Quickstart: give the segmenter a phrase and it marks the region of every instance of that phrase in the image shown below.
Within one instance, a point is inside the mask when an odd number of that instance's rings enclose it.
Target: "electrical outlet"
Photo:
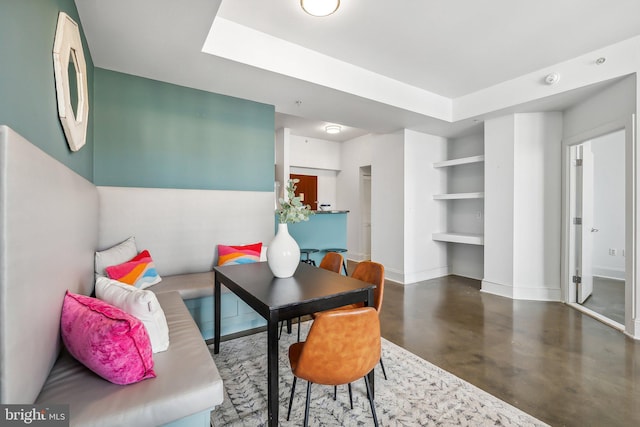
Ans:
[[[616,256],[617,252],[617,250],[612,248],[610,248],[609,251],[609,255],[614,256]]]

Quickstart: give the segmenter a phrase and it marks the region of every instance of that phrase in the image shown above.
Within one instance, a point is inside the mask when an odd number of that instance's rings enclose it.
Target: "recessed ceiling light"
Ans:
[[[340,0],[300,0],[301,8],[307,13],[313,16],[322,17],[330,15],[336,11],[340,5]]]
[[[331,134],[337,134],[341,132],[341,126],[337,125],[329,125],[325,127],[325,129],[326,133]]]

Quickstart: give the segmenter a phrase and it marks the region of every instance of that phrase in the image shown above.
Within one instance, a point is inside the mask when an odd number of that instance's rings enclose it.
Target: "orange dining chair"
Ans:
[[[334,252],[328,252],[323,258],[319,266],[321,268],[338,273],[340,273],[340,270],[343,263],[343,257],[340,253]]]
[[[381,351],[381,342],[379,316],[372,306],[351,309],[326,311],[317,314],[305,342],[295,343],[289,347],[289,358],[291,369],[294,375],[287,417],[289,421],[297,379],[307,380],[307,387],[304,426],[308,425],[310,399],[312,383],[336,386],[348,383],[351,403],[351,383],[360,378],[364,378],[375,427],[379,425],[377,418],[369,381],[367,374],[371,372],[380,359]]]
[[[320,263],[319,268],[335,272],[336,273],[340,273],[340,270],[343,263],[343,258],[341,254],[334,252],[328,252],[323,258]],[[298,333],[297,340],[300,341],[300,316],[298,319]],[[280,329],[279,336],[281,335],[284,322],[283,320],[280,325]]]
[[[383,301],[385,280],[384,282],[384,266],[379,263],[371,261],[361,261],[356,266],[351,276],[353,278],[376,285],[374,292],[374,307],[379,315],[381,310]],[[363,303],[357,303],[338,308],[338,310],[350,309],[363,306]],[[387,380],[387,375],[382,358],[380,358],[380,363],[385,380]]]

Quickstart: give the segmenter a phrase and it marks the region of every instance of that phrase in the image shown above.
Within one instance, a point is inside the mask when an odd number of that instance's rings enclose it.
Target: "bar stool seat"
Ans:
[[[330,252],[343,253],[347,252],[347,249],[345,248],[327,248],[323,251]],[[346,263],[344,257],[343,258],[343,267],[345,275],[349,276],[348,275],[348,273]]]
[[[310,258],[311,253],[315,253],[319,252],[319,249],[313,248],[301,248],[300,250],[301,256],[305,256],[306,257],[300,261],[316,266],[316,264],[314,260]]]

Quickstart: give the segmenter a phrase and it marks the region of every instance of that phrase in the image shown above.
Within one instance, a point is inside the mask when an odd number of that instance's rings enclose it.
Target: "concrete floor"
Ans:
[[[625,282],[623,281],[609,279],[593,276],[593,291],[591,296],[587,298],[583,305],[597,313],[602,315],[623,325],[625,322]]]
[[[387,282],[381,314],[382,334],[385,338],[553,426],[640,426],[640,343],[584,314],[561,303],[518,301],[479,292],[480,281],[453,276],[449,276],[405,286]],[[393,364],[392,360],[385,360],[385,365]]]

